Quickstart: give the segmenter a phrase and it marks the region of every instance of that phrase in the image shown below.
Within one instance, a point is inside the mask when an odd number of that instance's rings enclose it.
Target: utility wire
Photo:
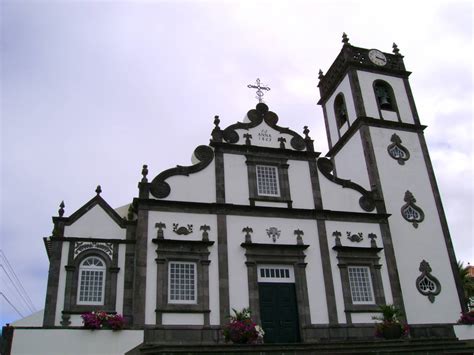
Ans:
[[[20,317],[24,318],[24,317],[18,310],[9,300],[3,293],[3,292],[0,291],[0,295],[3,296],[3,297],[10,305],[20,316]]]
[[[36,308],[33,303],[27,292],[23,286],[22,282],[21,281],[16,274],[14,270],[8,260],[8,259],[4,253],[3,250],[0,249],[0,254],[3,258],[7,266],[11,271],[18,284],[23,292],[23,295],[27,297],[26,298],[29,304],[29,308],[33,310],[34,313],[36,310]]]
[[[10,276],[7,271],[2,264],[0,264],[0,268],[2,268],[9,279],[11,283],[12,284],[19,295],[21,299],[26,305],[30,312],[34,312],[31,308],[31,307],[28,303],[25,298],[20,291],[17,286],[14,282]]]

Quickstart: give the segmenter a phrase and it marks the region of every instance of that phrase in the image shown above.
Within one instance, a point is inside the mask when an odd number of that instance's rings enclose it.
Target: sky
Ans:
[[[222,128],[241,120],[256,103],[254,91],[246,87],[258,78],[272,89],[265,94],[265,102],[280,117],[279,124],[301,133],[304,125],[308,125],[317,151],[324,153],[328,150],[321,106],[317,105],[319,95],[317,75],[319,68],[326,72],[342,47],[341,34],[346,31],[352,45],[390,52],[395,41],[404,59],[421,122],[428,126],[425,134],[446,214],[457,259],[473,263],[473,108],[473,21],[473,8],[470,1],[400,1],[388,6],[379,1],[116,1],[4,1],[0,1],[0,56],[1,180],[0,247],[38,310],[43,309],[49,264],[42,238],[50,235],[60,202],[64,200],[67,217],[93,197],[98,183],[102,186],[102,195],[113,208],[125,205],[137,196],[142,164],[148,164],[151,178],[170,166],[189,164],[195,146],[208,143],[215,115],[220,115]],[[9,284],[7,277],[0,269],[0,291],[10,299],[23,316],[31,313]],[[22,318],[4,299],[0,298],[1,324]]]

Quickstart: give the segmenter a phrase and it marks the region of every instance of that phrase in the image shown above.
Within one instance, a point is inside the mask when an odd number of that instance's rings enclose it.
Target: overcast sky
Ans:
[[[322,110],[318,105],[317,71],[321,68],[325,73],[341,49],[341,35],[345,30],[352,45],[389,51],[395,41],[404,57],[421,122],[428,126],[425,133],[446,213],[457,258],[467,263],[473,261],[473,124],[472,21],[473,9],[470,1],[391,2],[369,1],[274,1],[149,1],[133,2],[87,1],[1,1],[1,247],[38,309],[43,309],[49,264],[42,238],[50,235],[52,228],[51,216],[56,215],[60,201],[65,200],[67,217],[94,196],[95,187],[101,183],[104,197],[114,208],[129,203],[136,196],[141,166],[148,163],[151,177],[176,164],[189,165],[192,152],[197,145],[208,143],[214,115],[220,115],[222,128],[239,120],[256,104],[254,92],[246,87],[258,77],[272,89],[264,97],[271,110],[280,116],[279,124],[301,133],[304,125],[308,125],[317,150],[325,154],[327,146]],[[15,294],[1,269],[0,291],[12,301],[24,316],[30,313]],[[0,324],[21,318],[2,298]]]

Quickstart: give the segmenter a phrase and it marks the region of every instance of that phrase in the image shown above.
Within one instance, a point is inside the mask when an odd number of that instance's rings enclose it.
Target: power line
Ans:
[[[0,262],[0,266],[4,271],[8,277],[18,293],[27,306],[31,312],[35,312],[36,309],[29,296],[8,260],[6,256],[0,248],[0,255],[8,269],[7,271]],[[13,280],[10,276],[10,274],[13,275]]]
[[[20,316],[20,317],[24,318],[24,317],[18,310],[9,300],[3,293],[3,292],[0,291],[0,295],[4,297],[4,298],[10,305]]]
[[[36,308],[33,303],[27,292],[23,286],[22,282],[21,281],[16,274],[14,270],[8,260],[8,259],[4,253],[3,250],[0,249],[0,254],[3,258],[6,263],[7,266],[11,271],[13,275],[27,299],[29,303],[31,309],[33,309],[33,311],[36,311]]]

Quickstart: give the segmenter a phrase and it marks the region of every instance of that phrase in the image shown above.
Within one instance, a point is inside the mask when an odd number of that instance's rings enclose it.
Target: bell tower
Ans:
[[[446,219],[423,131],[427,127],[421,125],[408,79],[410,72],[405,69],[403,58],[396,44],[392,46],[392,53],[352,46],[345,32],[342,37],[343,46],[335,60],[325,74],[320,70],[319,74],[320,104],[323,109],[329,147],[327,155],[333,163],[334,174],[343,179],[349,179],[372,191],[375,197],[376,213],[390,215],[387,225],[383,227],[382,235],[391,289],[394,302],[405,309],[408,322],[435,323],[450,319],[455,323],[457,315],[444,310],[454,305],[460,310],[465,308],[461,286],[457,273],[457,265]],[[427,300],[423,285],[418,283],[417,278],[422,270],[430,269],[440,283],[435,288],[438,295]]]

